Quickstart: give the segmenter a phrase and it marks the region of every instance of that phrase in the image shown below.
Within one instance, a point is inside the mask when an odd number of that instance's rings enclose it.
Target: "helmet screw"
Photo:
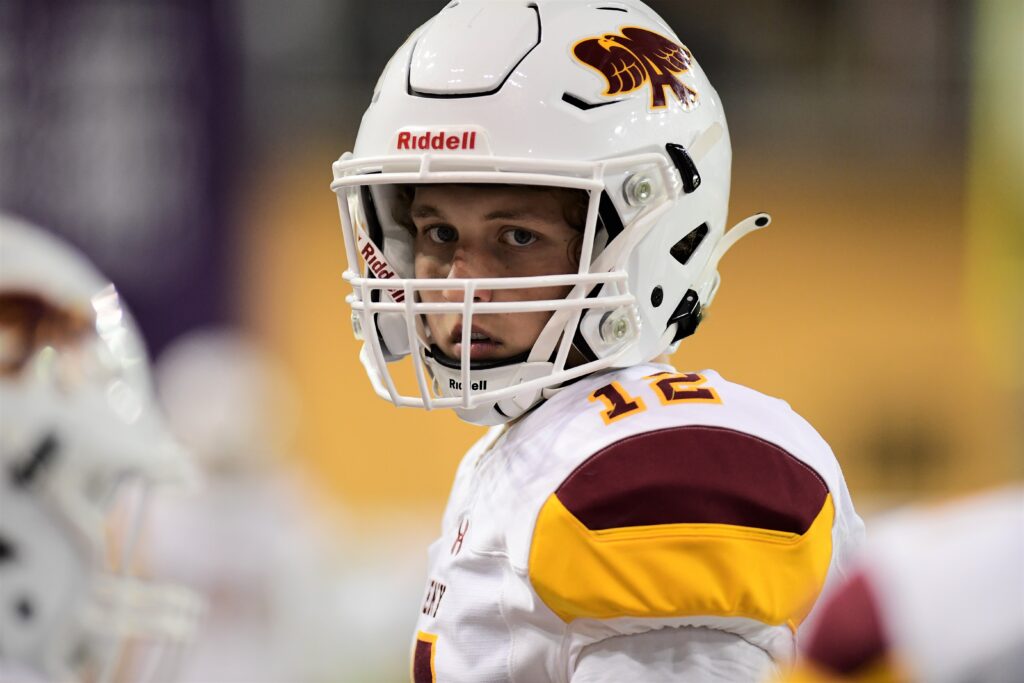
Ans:
[[[635,206],[643,205],[649,202],[654,194],[654,183],[649,177],[642,175],[632,175],[626,182],[624,188],[625,197],[628,203]]]
[[[614,340],[621,340],[628,336],[630,329],[630,323],[628,318],[621,314],[617,316],[606,314],[601,324],[600,333],[602,338],[607,342]]]
[[[653,307],[658,307],[662,304],[663,300],[663,290],[661,286],[657,286],[652,290],[651,297],[651,302]]]
[[[628,320],[624,318],[617,318],[613,324],[613,336],[617,339],[622,339],[628,334],[629,328]]]

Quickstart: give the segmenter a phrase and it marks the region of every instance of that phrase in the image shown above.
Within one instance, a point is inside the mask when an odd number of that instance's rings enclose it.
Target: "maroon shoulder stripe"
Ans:
[[[877,662],[888,653],[889,646],[878,610],[875,592],[868,577],[861,571],[845,582],[821,608],[820,616],[810,637],[805,656],[823,668],[842,675],[852,675]]]
[[[704,426],[684,426],[639,434],[610,445],[585,460],[555,491],[557,498],[590,530],[675,523],[719,523],[803,534],[823,507],[828,490],[820,475],[785,450],[763,439],[735,430]]]

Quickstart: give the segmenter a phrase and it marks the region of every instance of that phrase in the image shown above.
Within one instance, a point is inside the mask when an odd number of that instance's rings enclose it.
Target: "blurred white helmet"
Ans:
[[[252,336],[242,330],[227,328],[207,328],[189,332],[179,337],[162,352],[154,370],[159,398],[169,428],[186,447],[206,474],[237,474],[241,471],[263,469],[275,458],[288,452],[297,427],[299,412],[298,397],[287,371],[273,353]]]
[[[721,101],[698,63],[669,26],[646,5],[634,0],[593,3],[567,0],[455,0],[411,36],[385,67],[360,126],[354,150],[335,162],[332,189],[337,192],[347,253],[354,328],[364,342],[361,357],[377,393],[400,406],[453,407],[463,419],[480,424],[499,424],[522,414],[566,382],[604,368],[634,365],[671,350],[693,331],[718,289],[718,261],[739,237],[770,222],[767,214],[756,214],[725,233],[731,166],[731,147]],[[496,184],[573,188],[590,193],[577,273],[524,277],[415,279],[411,236],[395,217],[400,188],[431,183]],[[469,337],[474,315],[553,312],[530,351],[500,362],[471,361]],[[465,337],[461,359],[443,355],[421,320],[428,313],[459,313]],[[526,289],[557,286],[572,287],[565,299],[490,302],[473,300],[481,289]],[[400,393],[388,366],[409,357],[414,368],[416,392]],[[462,288],[461,302],[424,303],[419,296],[423,291]]]
[[[143,343],[115,290],[80,254],[44,231],[0,213],[0,658],[5,665],[26,668],[54,681],[111,680],[117,667],[125,676],[125,647],[131,645],[134,659],[150,665],[157,650],[188,640],[202,604],[189,590],[148,581],[137,575],[135,554],[145,497],[151,485],[188,485],[193,474],[185,454],[164,429],[154,404]],[[132,667],[131,680],[143,680],[145,672]]]

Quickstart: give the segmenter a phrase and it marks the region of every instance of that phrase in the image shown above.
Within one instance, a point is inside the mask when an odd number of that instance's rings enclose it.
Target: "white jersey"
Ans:
[[[647,364],[591,376],[566,388],[512,426],[495,428],[468,452],[458,470],[438,540],[429,549],[429,574],[413,650],[413,681],[571,681],[583,652],[605,642],[668,627],[702,627],[736,634],[782,664],[795,654],[795,633],[827,579],[831,582],[863,535],[863,524],[854,511],[839,465],[825,441],[784,402],[726,381],[713,371],[681,374],[668,365]]]

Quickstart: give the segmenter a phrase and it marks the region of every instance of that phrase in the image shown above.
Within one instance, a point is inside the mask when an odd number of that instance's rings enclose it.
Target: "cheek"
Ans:
[[[422,237],[415,243],[413,259],[414,276],[418,278],[440,278],[447,277],[451,269],[454,250],[450,245],[440,245],[432,242],[427,237]]]
[[[432,303],[443,302],[441,290],[429,290],[425,289],[419,291],[417,294],[418,299],[423,302]],[[431,314],[430,317],[435,317],[439,314]]]
[[[493,290],[495,300],[510,301],[528,301],[551,300],[560,300],[565,298],[572,288],[569,286],[553,286],[551,287],[542,287],[525,289],[507,290]],[[539,311],[534,313],[520,314],[521,315],[550,315],[550,311]]]
[[[532,348],[541,332],[551,317],[553,313],[546,311],[515,314],[510,314],[504,330],[505,334],[504,341],[511,354],[521,353]]]
[[[531,348],[540,333],[553,315],[554,311],[533,311],[529,312],[508,314],[506,318],[505,328],[509,335],[505,340],[515,352],[521,352]],[[509,300],[529,301],[548,300],[562,300],[572,288],[566,286],[510,291]]]
[[[537,261],[537,271],[544,274],[565,274],[578,272],[579,263],[579,253],[582,241],[582,235],[574,235],[568,239],[561,240],[549,247]]]
[[[437,278],[437,260],[422,254],[417,254],[414,259],[414,278]],[[434,340],[445,339],[445,314],[429,314],[422,317]],[[444,301],[442,292],[438,290],[427,289],[418,291],[416,296],[419,301],[426,303],[439,303]]]
[[[431,276],[429,274],[434,267],[434,260],[422,253],[417,253],[414,258],[414,278],[426,278]]]

